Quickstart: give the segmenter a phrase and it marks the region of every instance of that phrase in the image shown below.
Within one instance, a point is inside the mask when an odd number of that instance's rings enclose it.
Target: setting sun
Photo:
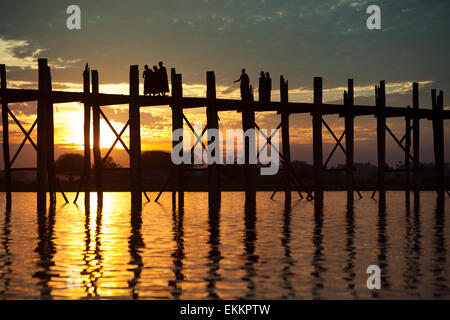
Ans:
[[[83,107],[79,104],[72,104],[72,106],[64,106],[64,112],[55,112],[54,116],[55,126],[55,143],[64,145],[68,148],[72,148],[78,150],[84,150],[84,139],[82,134],[84,125],[84,120],[83,115],[80,111]],[[109,149],[117,138],[109,127],[106,121],[102,118],[100,120],[100,133],[101,131],[100,144],[102,149]],[[117,133],[120,133],[124,125],[123,123],[109,120],[112,126],[113,126]],[[127,128],[121,137],[125,144],[128,144],[129,134],[129,129]],[[125,149],[119,141],[114,148],[117,149]],[[93,142],[93,133],[91,129],[90,135],[90,143],[92,148]],[[92,129],[92,121],[91,123],[91,127]]]

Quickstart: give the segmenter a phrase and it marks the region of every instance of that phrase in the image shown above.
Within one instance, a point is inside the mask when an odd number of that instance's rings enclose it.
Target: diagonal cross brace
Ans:
[[[27,132],[15,116],[8,107],[8,112],[11,117],[12,117],[15,122],[19,127],[23,133],[26,137],[26,138],[33,146],[37,151],[37,147],[36,145],[29,135],[28,136]]]
[[[202,141],[202,138],[204,134],[207,129],[207,126],[203,129],[201,135],[199,136],[191,124],[183,113],[183,118],[191,130],[194,134],[196,138],[196,140],[194,143],[193,147],[191,151],[192,151],[199,141],[200,142],[201,142],[203,149],[206,149],[206,147]]]
[[[407,152],[405,147],[404,147],[402,143],[394,134],[389,128],[387,125],[385,126],[386,130],[398,145],[405,153]],[[414,160],[410,153],[408,153],[408,156],[413,162]]]
[[[10,167],[12,166],[26,142],[28,140],[32,141],[31,137],[30,136],[33,130],[37,123],[37,119],[36,119],[30,129],[25,135],[25,137],[10,162]]]
[[[112,144],[104,158],[102,160],[100,164],[100,168],[103,166],[106,161],[113,150],[115,146],[119,140],[122,141],[121,137],[124,132],[129,125],[129,119],[127,122],[120,132],[117,136],[113,144]],[[130,154],[130,152],[128,148],[126,148],[127,153]]]
[[[330,161],[334,153],[337,149],[346,133],[345,129],[344,132],[343,132],[332,150],[329,155],[323,166],[324,169],[328,168],[327,167],[328,162]],[[344,152],[345,154],[345,151]]]
[[[30,136],[33,130],[37,123],[37,119],[36,119],[28,132],[26,131],[19,121],[14,115],[8,107],[8,112],[15,122],[19,127],[23,133],[24,133],[25,137],[15,154],[13,158],[10,163],[10,167],[13,164],[19,154],[25,143],[27,139],[28,140],[36,151],[37,151],[37,146],[34,142]],[[56,177],[56,174],[54,177],[58,188],[59,188],[61,193],[63,197],[67,204],[69,202],[59,183],[59,181]]]
[[[275,130],[271,133],[270,137],[267,137],[257,124],[255,122],[255,126],[256,128],[266,140],[266,141],[263,146],[259,149],[257,155],[257,159],[258,159],[260,154],[269,143],[273,149],[277,152],[278,152],[281,158],[283,158],[282,154],[281,153],[277,148],[272,145],[271,140],[273,137],[279,130],[282,124],[282,123],[279,124]]]
[[[342,150],[344,153],[345,154],[346,154],[346,150],[345,149],[342,145],[340,141],[337,137],[332,130],[325,121],[325,120],[322,119],[322,122],[327,129],[333,137],[335,140],[337,144]],[[344,132],[345,134],[345,131]]]
[[[336,143],[329,155],[323,166],[323,169],[326,169],[327,167],[328,162],[330,161],[334,153],[339,146],[344,153],[345,154],[347,154],[345,149],[341,142],[342,142],[343,137],[346,136],[346,131],[345,129],[339,138],[339,140],[332,130],[325,121],[325,120],[322,119],[322,122],[327,129],[333,137],[335,139]],[[355,188],[355,191],[361,199],[362,197],[362,196],[359,190]]]
[[[126,151],[129,153],[129,149],[128,148],[121,138],[121,135],[118,134],[106,116],[101,109],[100,107],[99,110],[99,111],[101,115],[110,128],[117,138],[121,143]],[[129,123],[129,122],[130,121],[126,122]]]

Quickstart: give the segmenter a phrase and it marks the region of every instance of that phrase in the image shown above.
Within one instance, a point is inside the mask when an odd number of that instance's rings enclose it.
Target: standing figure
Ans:
[[[159,68],[158,70],[160,79],[160,83],[161,87],[160,86],[160,91],[163,96],[169,91],[168,79],[167,72],[166,68],[163,66],[163,62],[161,60],[159,63]]]
[[[259,100],[260,102],[264,102],[266,101],[267,93],[266,95],[267,89],[267,82],[266,80],[264,71],[261,71],[260,73],[259,82],[259,86],[258,90],[259,96]]]
[[[246,99],[250,96],[249,79],[248,75],[245,73],[245,69],[242,69],[242,71],[241,75],[239,79],[234,81],[236,84],[236,82],[240,82],[240,86],[241,96],[242,100],[248,100]]]
[[[160,76],[159,71],[156,65],[153,66],[153,71],[152,76],[150,82],[151,93],[156,96],[158,94],[159,96],[160,92],[160,86],[161,88],[160,81]]]
[[[148,68],[148,65],[145,65],[143,75],[142,77],[144,78],[144,95],[150,95],[151,93],[151,80],[153,72],[152,70]]]
[[[268,71],[266,74],[266,102],[270,102],[271,100],[272,80],[272,78],[271,80],[270,75]]]

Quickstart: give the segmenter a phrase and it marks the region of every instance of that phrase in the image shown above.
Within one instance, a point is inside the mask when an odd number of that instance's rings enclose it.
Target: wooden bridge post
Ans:
[[[91,115],[90,87],[90,73],[87,67],[83,72],[83,82],[84,102],[83,100],[84,108],[84,156],[83,173],[85,178],[84,183],[85,203],[90,203],[90,178],[91,156],[90,137]]]
[[[346,154],[346,173],[347,195],[347,203],[353,203],[354,199],[354,116],[353,112],[354,98],[354,86],[353,79],[348,79],[348,92],[344,95],[345,115],[345,124]]]
[[[280,90],[281,110],[282,136],[283,164],[285,183],[284,187],[285,189],[285,205],[290,204],[291,202],[291,185],[290,170],[291,165],[290,148],[289,125],[289,121],[288,98],[288,82],[284,80],[283,76],[280,76]]]
[[[253,106],[253,94],[251,86],[248,93],[243,97],[242,118],[242,123],[244,135],[243,140],[244,155],[245,159],[244,168],[245,194],[245,201],[246,207],[250,209],[255,208],[256,204],[256,164],[251,164],[252,155],[256,152],[255,119],[255,114]]]
[[[37,137],[37,205],[38,211],[46,211],[46,194],[48,187],[48,179],[47,175],[48,161],[48,151],[49,137],[48,133],[49,119],[48,115],[49,103],[49,91],[48,82],[49,74],[48,70],[47,59],[38,59],[39,71],[39,86],[37,114],[37,130],[38,128]]]
[[[130,165],[131,187],[131,196],[132,208],[139,210],[142,208],[142,191],[141,172],[142,174],[141,165],[141,147],[140,124],[140,108],[137,102],[137,100],[139,93],[139,72],[137,64],[130,66],[130,101],[129,110],[130,132]]]
[[[323,157],[322,134],[322,112],[321,108],[322,102],[322,77],[314,77],[314,110],[312,114],[313,138],[313,154],[314,176],[314,193],[315,205],[319,208],[323,206],[323,193],[324,195],[323,186]]]
[[[436,191],[439,199],[443,199],[445,195],[444,190],[445,179],[444,160],[444,140],[443,119],[442,115],[443,107],[443,94],[442,90],[436,98],[436,91],[434,88],[432,91],[433,125],[434,145],[435,170],[436,174]]]
[[[102,172],[102,164],[101,147],[100,116],[100,107],[96,101],[97,95],[99,92],[99,79],[97,70],[91,70],[92,82],[92,93],[93,97],[92,101],[93,135],[93,148],[94,168],[94,172],[95,182],[97,194],[97,201],[101,206],[103,199]]]
[[[7,90],[6,73],[6,68],[4,64],[0,64],[0,90],[2,101],[2,114],[3,146],[3,154],[5,178],[6,204],[6,209],[7,211],[11,209],[11,203],[12,199],[11,192],[11,171],[10,160],[9,137],[9,133],[8,110],[8,103],[6,95]]]
[[[376,111],[377,123],[377,145],[378,167],[378,180],[379,202],[380,206],[384,206],[386,201],[386,186],[385,181],[386,159],[386,147],[385,143],[386,139],[386,125],[385,94],[385,81],[380,81],[380,86],[376,90],[376,105],[377,113]]]
[[[405,116],[405,149],[404,153],[405,157],[404,159],[405,179],[405,195],[407,196],[408,202],[411,188],[410,177],[410,161],[411,139],[411,109],[409,105],[407,108],[407,112]]]
[[[52,85],[50,68],[47,66],[47,91],[49,96],[48,105],[47,115],[48,119],[48,152],[47,175],[49,191],[49,196],[50,204],[54,205],[56,202],[56,175],[55,171],[54,148],[54,114],[52,96]]]
[[[419,88],[418,83],[413,83],[413,184],[414,196],[415,202],[419,200],[420,193],[419,184],[419,157],[420,151],[419,147],[420,135],[420,129],[419,106]]]
[[[172,95],[174,101],[171,106],[172,114],[172,128],[173,132],[178,129],[183,129],[183,108],[179,99],[183,98],[182,97],[182,74],[176,74],[175,68],[172,68],[171,71]],[[173,195],[175,195],[178,191],[178,206],[181,207],[184,203],[184,168],[183,164],[175,166],[175,189]],[[179,143],[183,143],[183,138],[182,135],[178,141],[172,141],[174,147]],[[182,156],[183,151],[182,149],[180,156]]]
[[[210,129],[218,129],[218,115],[216,103],[216,90],[215,75],[213,71],[209,71],[207,74],[207,111],[206,109],[207,117],[208,139],[208,147],[211,142],[212,138],[210,131]],[[214,207],[220,204],[221,200],[221,195],[219,185],[219,179],[218,164],[208,164],[208,188],[209,192],[208,195],[209,203],[210,207]]]

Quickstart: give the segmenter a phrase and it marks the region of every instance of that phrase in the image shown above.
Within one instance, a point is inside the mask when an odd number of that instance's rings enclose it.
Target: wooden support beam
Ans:
[[[408,201],[411,188],[410,175],[410,160],[411,138],[411,120],[410,111],[411,109],[409,105],[407,108],[408,112],[405,117],[405,137],[404,135],[405,141],[404,155],[405,183],[405,196],[406,194]]]
[[[138,210],[142,209],[142,184],[141,177],[142,173],[141,166],[141,146],[140,123],[140,107],[137,103],[137,98],[139,94],[139,72],[137,64],[130,67],[130,99],[129,110],[130,132],[130,164],[131,186],[131,196],[132,208]]]
[[[218,114],[216,106],[216,88],[215,75],[213,71],[209,71],[207,74],[207,106],[206,110],[207,116],[207,124],[208,146],[212,143],[213,139],[210,130],[213,129],[218,129]],[[209,191],[208,196],[209,204],[211,208],[217,207],[221,201],[221,194],[219,186],[219,173],[217,164],[208,164],[208,189]]]
[[[37,114],[37,155],[37,207],[39,212],[46,211],[46,193],[48,189],[48,179],[47,175],[48,161],[48,150],[49,139],[48,130],[49,122],[48,112],[50,99],[49,85],[48,87],[49,74],[48,70],[47,59],[38,59],[39,71],[39,88]]]
[[[313,141],[313,154],[314,176],[314,194],[315,204],[319,207],[323,206],[323,157],[322,134],[322,77],[314,77],[314,109],[312,113]]]
[[[420,129],[419,106],[419,87],[418,83],[413,83],[413,120],[412,118],[413,124],[413,184],[414,198],[416,203],[419,199],[420,194],[419,181],[419,165],[420,161],[419,157],[420,153],[419,145],[420,139]]]
[[[0,92],[2,96],[2,123],[3,139],[2,143],[3,147],[3,156],[4,164],[5,180],[6,202],[6,209],[8,212],[11,208],[11,202],[12,198],[11,189],[11,163],[10,159],[9,138],[9,133],[8,110],[8,102],[6,96],[7,89],[6,72],[6,68],[4,64],[0,64]]]
[[[377,118],[377,142],[378,176],[379,205],[383,206],[385,205],[386,197],[385,171],[386,169],[386,128],[385,105],[386,107],[385,98],[385,81],[380,81],[380,86],[376,88],[375,92],[376,96]]]
[[[432,107],[434,114],[433,120],[434,154],[435,163],[436,181],[436,191],[439,199],[443,199],[445,195],[444,189],[445,185],[444,154],[444,132],[442,115],[443,107],[443,94],[442,90],[436,98],[436,91],[434,88],[432,91]]]
[[[288,97],[288,82],[280,75],[280,85],[281,115],[281,125],[282,137],[283,167],[284,169],[283,174],[285,175],[284,182],[285,201],[285,205],[291,203],[291,165],[290,148],[289,125]]]
[[[99,93],[99,79],[97,70],[91,70],[92,82],[92,93],[93,97],[92,102],[92,113],[93,135],[93,147],[94,169],[94,175],[95,183],[97,194],[97,200],[100,205],[103,200],[102,166],[101,145],[100,119],[101,109],[97,102],[97,97]]]
[[[173,102],[170,106],[172,111],[172,128],[173,132],[178,129],[183,129],[183,110],[180,99],[182,98],[182,75],[176,73],[175,68],[171,68],[171,74],[172,92]],[[180,209],[183,206],[184,202],[184,168],[183,164],[175,166],[175,190],[173,190],[173,197],[178,192],[178,205]],[[183,137],[181,136],[179,140],[172,142],[174,147],[179,143],[183,143]],[[184,151],[182,149],[181,153]]]
[[[347,195],[347,201],[349,204],[353,202],[354,198],[354,117],[353,113],[354,97],[354,86],[353,79],[348,79],[348,91],[344,93],[344,104],[346,112],[345,115],[345,134],[346,146],[345,150],[346,160],[346,173]]]
[[[47,175],[49,191],[49,196],[50,204],[53,205],[56,203],[56,174],[55,170],[54,149],[54,122],[52,94],[52,85],[50,68],[47,66],[47,88],[49,95],[48,108],[47,112],[48,122],[48,154],[47,171]]]
[[[83,74],[83,88],[84,98],[83,102],[84,106],[84,151],[83,174],[85,177],[84,181],[85,203],[90,203],[90,179],[91,157],[90,136],[91,116],[91,112],[90,89],[90,72],[87,64]]]

